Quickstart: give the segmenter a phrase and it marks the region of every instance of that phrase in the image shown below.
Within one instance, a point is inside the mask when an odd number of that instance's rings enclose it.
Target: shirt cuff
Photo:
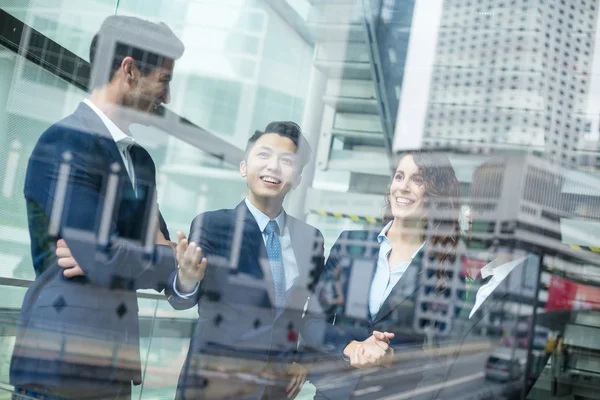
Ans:
[[[345,355],[344,352],[345,348],[354,340],[350,340],[342,349],[342,353],[341,355],[344,362],[345,367],[350,368],[348,367],[352,367],[350,358]]]
[[[175,294],[179,297],[186,299],[188,299],[194,296],[197,292],[199,288],[200,282],[200,281],[197,283],[194,289],[191,293],[181,293],[177,288],[177,284],[178,274],[175,274],[175,277],[173,283],[173,290]]]

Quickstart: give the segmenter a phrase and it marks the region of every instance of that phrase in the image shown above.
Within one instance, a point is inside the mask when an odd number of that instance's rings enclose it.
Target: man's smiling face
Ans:
[[[245,160],[240,163],[240,172],[247,180],[250,196],[262,200],[283,200],[288,192],[301,182],[299,160],[296,154],[297,147],[292,140],[279,134],[267,132],[258,138],[247,154]]]

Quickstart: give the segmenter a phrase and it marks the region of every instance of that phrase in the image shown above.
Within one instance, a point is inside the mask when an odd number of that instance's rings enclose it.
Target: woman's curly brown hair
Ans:
[[[447,156],[443,154],[424,151],[412,151],[399,155],[397,164],[406,156],[410,155],[419,169],[425,185],[426,211],[422,236],[422,240],[428,242],[426,250],[427,255],[424,259],[434,263],[438,279],[435,288],[438,293],[448,288],[448,281],[447,266],[455,262],[459,233],[459,223],[458,219],[459,209],[460,186],[454,170]],[[383,218],[386,223],[392,220],[393,216],[391,212],[390,193],[389,188],[385,198],[386,205]]]

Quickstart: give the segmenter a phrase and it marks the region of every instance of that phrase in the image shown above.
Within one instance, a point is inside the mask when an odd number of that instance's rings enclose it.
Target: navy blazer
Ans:
[[[289,230],[299,275],[287,293],[287,302],[284,311],[273,309],[273,283],[263,238],[258,225],[245,203],[241,202],[235,209],[226,209],[203,213],[197,216],[191,224],[189,240],[199,245],[208,261],[206,274],[196,295],[188,299],[175,295],[170,284],[166,291],[169,301],[175,309],[187,309],[197,305],[199,317],[192,338],[187,358],[179,379],[178,398],[198,398],[202,393],[193,390],[201,389],[208,379],[200,371],[203,355],[228,354],[234,359],[250,359],[256,372],[268,363],[287,364],[298,359],[297,343],[283,344],[278,335],[285,334],[291,322],[295,331],[303,334],[302,312],[316,280],[323,268],[323,237],[319,230],[286,214],[286,223]],[[171,282],[176,278],[174,273]]]
[[[142,147],[135,145],[130,151],[136,176],[136,189],[132,185],[116,144],[100,118],[82,102],[74,113],[48,128],[40,137],[29,160],[24,190],[27,207],[32,256],[36,277],[26,293],[20,315],[15,347],[11,361],[10,382],[16,386],[35,384],[68,387],[103,387],[107,381],[141,382],[138,315],[136,289],[147,288],[162,290],[177,265],[173,252],[168,246],[154,246],[154,228],[158,217],[162,233],[168,238],[166,224],[156,209],[155,166],[150,156]],[[85,273],[84,277],[65,278],[55,255],[56,241],[61,238],[65,240],[73,255]]]
[[[463,379],[468,379],[468,375],[474,372],[466,368],[470,355],[483,352],[487,354],[493,352],[495,348],[488,346],[487,337],[481,335],[482,330],[490,327],[486,317],[501,310],[507,302],[519,302],[527,307],[532,307],[538,302],[534,300],[538,276],[538,259],[530,254],[528,260],[515,267],[504,280],[484,301],[478,310],[469,319],[469,315],[475,304],[479,283],[473,283],[473,290],[464,297],[462,311],[454,315],[451,330],[446,341],[454,347],[454,351],[446,355],[444,360],[449,366],[443,379],[444,382]],[[486,388],[482,388],[482,394],[493,397],[504,395],[509,397],[520,396],[521,383],[509,382],[505,385]],[[436,398],[445,399],[455,398],[456,392],[450,387],[440,389],[436,394]],[[528,388],[537,380],[537,376],[529,377]],[[500,291],[508,286],[510,290]],[[485,359],[481,366],[481,371],[484,367]],[[523,374],[525,369],[523,365]]]
[[[350,305],[354,309],[353,314],[357,315],[356,305],[348,304],[349,295],[347,286],[345,290],[345,303],[334,310],[323,310],[317,295],[312,298],[306,318],[307,332],[318,336],[307,336],[306,340],[314,348],[318,348],[321,342],[321,352],[330,355],[324,359],[332,365],[322,374],[316,370],[310,379],[317,387],[317,399],[349,399],[361,380],[358,371],[345,364],[342,358],[343,350],[350,341],[362,341],[370,337],[373,331],[386,331],[395,333],[395,337],[390,343],[397,353],[404,351],[415,351],[420,352],[429,345],[425,336],[411,333],[413,325],[412,317],[416,296],[422,286],[431,282],[423,272],[423,250],[417,253],[407,269],[384,302],[376,315],[372,317],[368,309],[368,301],[372,282],[377,265],[380,247],[377,237],[382,230],[344,231],[333,246],[325,266],[325,271],[316,287],[321,287],[329,282],[331,272],[340,264],[345,270],[344,274],[349,277],[354,273],[363,273],[358,268],[369,268],[364,286],[365,301],[358,303],[365,307],[357,323],[343,325],[340,321],[347,318],[346,314]],[[426,368],[432,361],[429,353],[424,353],[421,358],[424,373],[413,381],[414,387],[403,387],[406,391],[443,377],[428,373]],[[330,372],[341,373],[346,377],[335,385],[330,385],[331,377]],[[394,314],[401,314],[399,319],[394,318]]]

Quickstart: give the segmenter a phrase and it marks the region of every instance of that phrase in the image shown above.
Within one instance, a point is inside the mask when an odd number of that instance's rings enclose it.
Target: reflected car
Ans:
[[[486,379],[489,379],[503,381],[508,381],[515,380],[520,378],[523,370],[520,361],[512,356],[510,349],[504,350],[497,350],[491,353],[486,362],[485,369],[485,375]]]
[[[536,326],[534,332],[533,348],[538,350],[545,349],[548,344],[549,339],[551,331],[547,328],[539,326]]]

